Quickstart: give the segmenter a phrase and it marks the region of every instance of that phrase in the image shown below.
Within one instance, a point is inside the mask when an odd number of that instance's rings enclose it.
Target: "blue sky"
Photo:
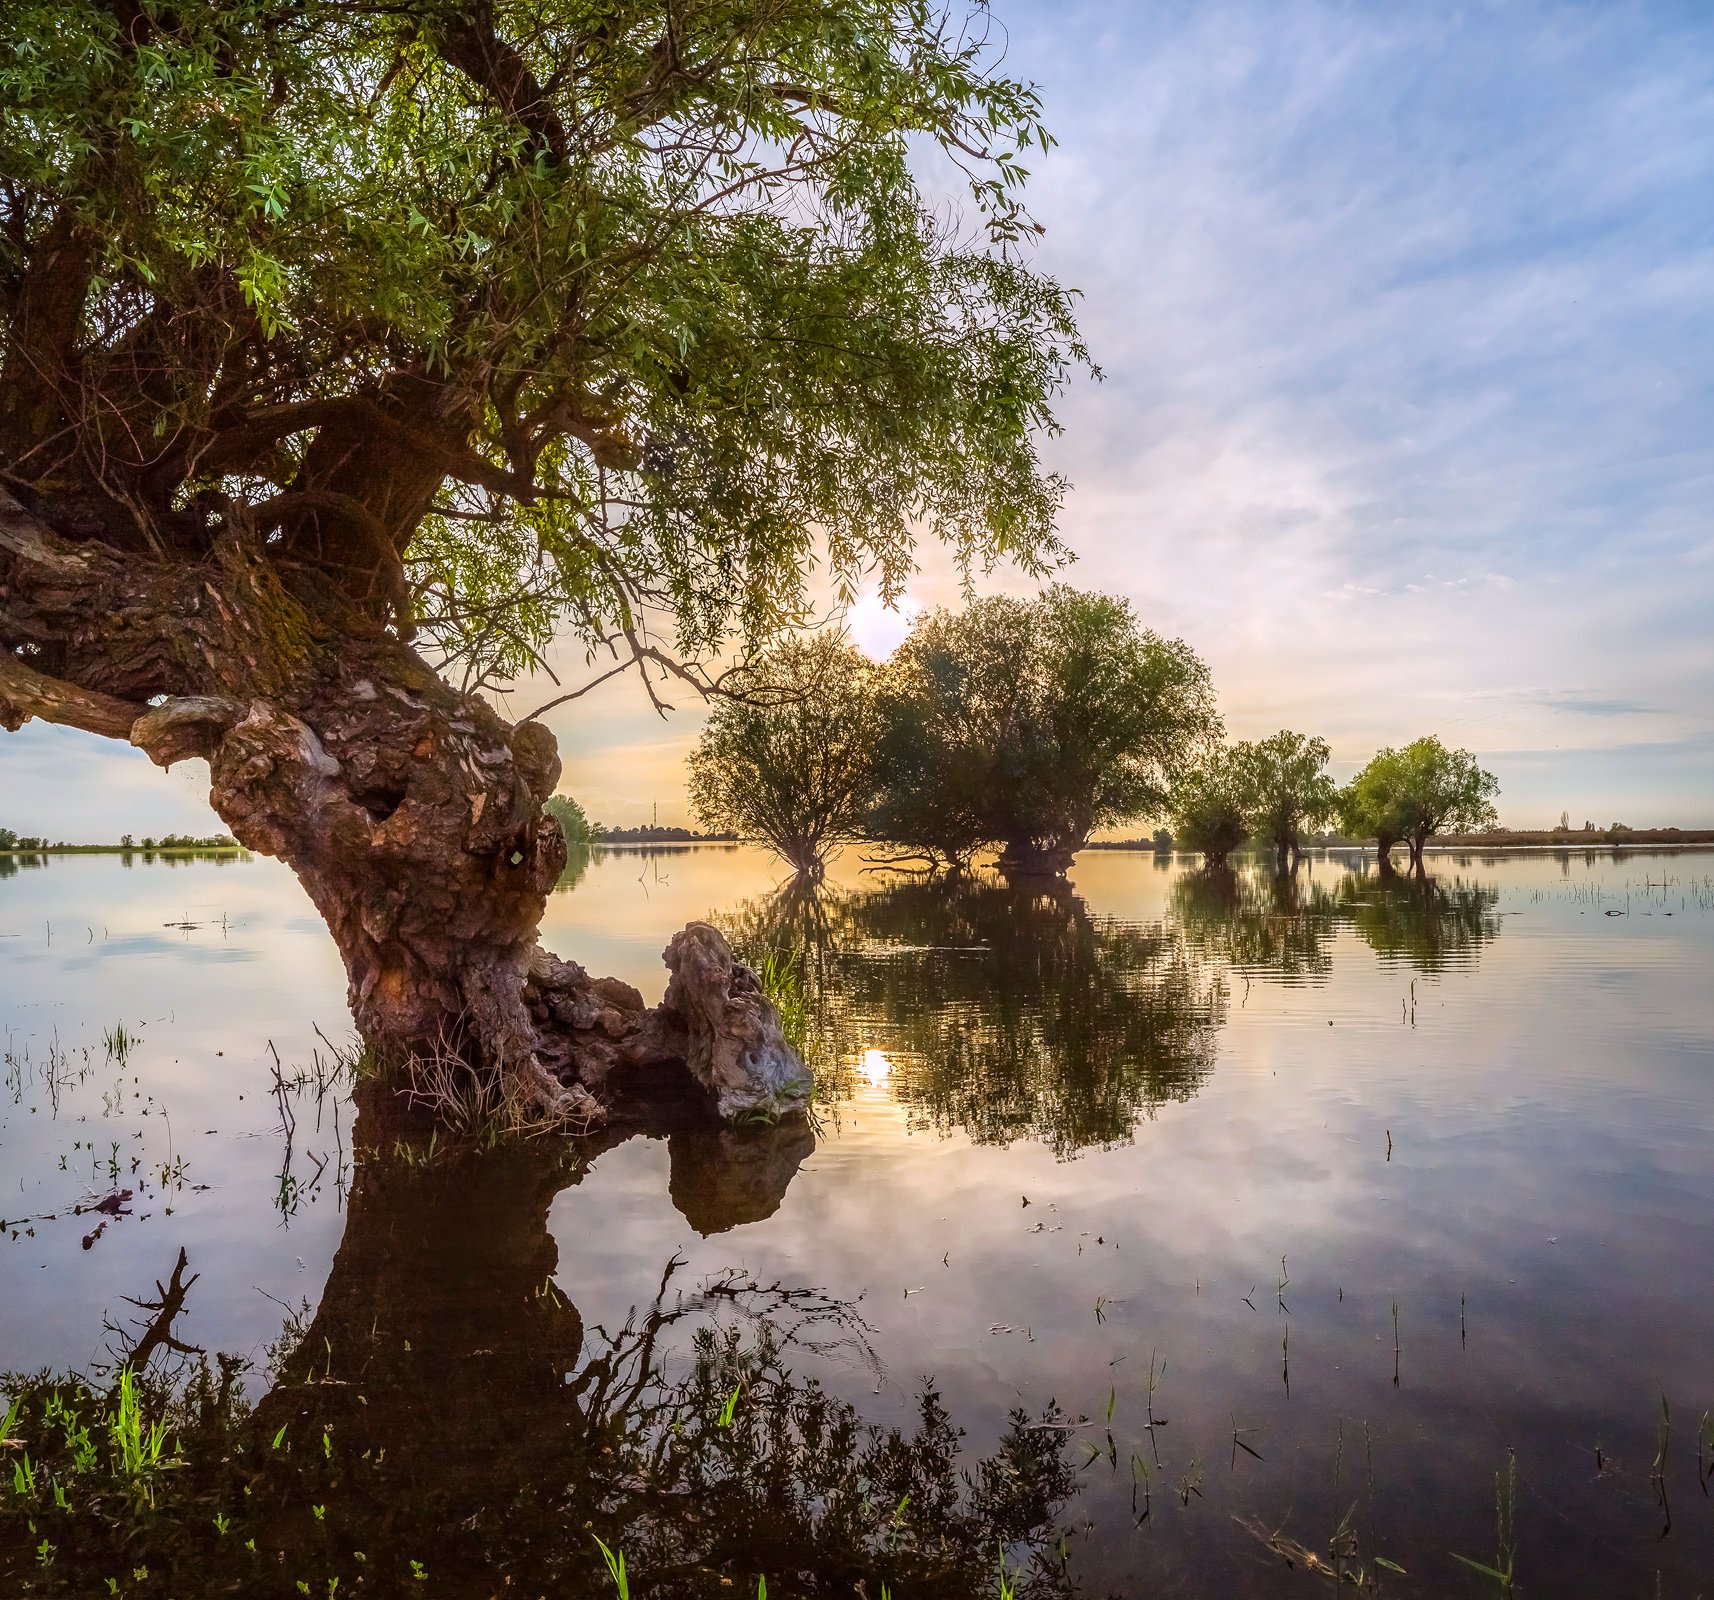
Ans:
[[[1477,751],[1502,780],[1501,815],[1520,826],[1558,819],[1714,825],[1714,5],[1502,3],[1049,4],[994,0],[1012,72],[1038,80],[1058,149],[1036,162],[1031,206],[1047,228],[1039,264],[1083,291],[1084,327],[1107,378],[1068,394],[1049,459],[1076,483],[1061,526],[1078,558],[1067,580],[1129,594],[1152,627],[1187,638],[1210,663],[1235,737],[1291,726],[1328,736],[1343,775],[1379,746],[1432,731]],[[140,758],[81,736],[34,726],[0,740],[0,812],[13,826],[72,838],[211,826],[198,773],[159,774]],[[696,713],[653,722],[634,687],[617,685],[550,717],[566,754],[567,785],[607,821],[685,820],[680,772]],[[913,594],[929,604],[953,596],[947,563],[929,551]]]

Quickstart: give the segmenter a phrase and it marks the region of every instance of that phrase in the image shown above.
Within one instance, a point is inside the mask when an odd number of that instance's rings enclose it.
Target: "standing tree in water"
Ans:
[[[920,621],[890,663],[882,696],[885,727],[879,757],[881,799],[873,823],[877,835],[958,863],[986,842],[1001,846],[1000,868],[1010,874],[1049,877],[1063,873],[1096,828],[1146,814],[1163,806],[1170,783],[1221,730],[1207,667],[1187,645],[1142,628],[1125,600],[1056,584],[1029,602],[991,596],[958,613],[934,612]]]
[[[1231,753],[1246,792],[1246,807],[1255,830],[1273,846],[1277,871],[1293,870],[1301,853],[1300,834],[1303,828],[1325,825],[1338,811],[1338,788],[1325,769],[1331,753],[1326,740],[1283,730],[1267,739],[1237,744]]]
[[[1225,869],[1229,855],[1243,845],[1251,830],[1247,776],[1231,749],[1214,752],[1195,768],[1181,775],[1173,789],[1170,804],[1174,839],[1178,848],[1203,854],[1205,870]]]
[[[136,744],[160,764],[206,758],[214,808],[244,844],[290,863],[334,932],[361,1030],[391,1054],[438,1051],[556,1105],[559,1081],[594,1083],[606,1069],[631,1000],[538,951],[535,930],[566,847],[542,809],[560,773],[555,742],[540,720],[504,721],[477,692],[528,671],[556,632],[571,631],[607,673],[634,666],[647,686],[711,686],[706,663],[737,642],[753,647],[802,613],[804,573],[819,554],[842,585],[872,569],[895,592],[924,529],[969,559],[1052,564],[1061,481],[1041,469],[1034,445],[1060,384],[1084,358],[1067,291],[1026,265],[1021,152],[1045,143],[1032,88],[996,73],[982,4],[962,19],[903,0],[395,0],[12,0],[0,26],[0,725],[39,717]],[[967,214],[954,229],[918,191],[910,156],[926,147],[967,179]]]
[[[1408,844],[1411,862],[1418,874],[1424,870],[1423,850],[1429,835],[1444,830],[1472,830],[1491,825],[1498,817],[1493,802],[1499,791],[1497,778],[1479,767],[1470,751],[1448,749],[1437,736],[1425,736],[1402,748],[1379,750],[1339,796],[1339,808],[1346,831],[1376,838],[1381,872],[1390,872],[1390,849],[1401,840]]]
[[[762,839],[804,878],[820,878],[827,856],[841,843],[861,836],[873,798],[876,716],[870,663],[843,638],[818,634],[784,641],[755,664],[756,695],[724,700],[715,707],[690,758],[689,794],[698,817],[706,825]]]

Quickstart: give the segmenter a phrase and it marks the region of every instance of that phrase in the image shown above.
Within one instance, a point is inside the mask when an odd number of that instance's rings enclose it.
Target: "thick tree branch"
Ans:
[[[307,430],[346,425],[379,432],[423,458],[444,467],[446,475],[528,504],[539,493],[532,481],[484,459],[461,440],[431,433],[410,425],[366,395],[344,395],[282,403],[249,411],[219,429],[198,463],[205,471],[238,471],[253,466],[256,456],[287,437]]]
[[[25,562],[57,576],[76,578],[85,576],[88,571],[88,558],[74,546],[60,539],[35,515],[4,488],[0,486],[0,550],[8,551]]]
[[[490,6],[481,0],[452,26],[448,27],[440,42],[446,58],[494,103],[527,130],[535,141],[561,163],[566,159],[568,142],[566,130],[548,95],[516,47],[495,35]]]
[[[32,717],[112,738],[129,740],[134,725],[147,707],[100,692],[84,689],[37,671],[8,652],[0,655],[0,726],[15,732]]]
[[[168,768],[181,759],[211,757],[221,735],[245,715],[246,707],[232,698],[221,696],[187,696],[170,699],[140,716],[128,734],[131,743],[144,751],[159,767]]]

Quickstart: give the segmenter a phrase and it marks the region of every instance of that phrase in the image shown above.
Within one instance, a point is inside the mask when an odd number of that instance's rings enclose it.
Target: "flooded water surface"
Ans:
[[[1699,1595],[1714,1589],[1714,854],[1437,857],[1428,882],[1377,879],[1362,862],[1313,857],[1286,883],[1255,867],[1218,879],[1144,854],[1087,851],[1060,890],[875,878],[848,858],[818,895],[779,893],[770,859],[747,849],[707,848],[582,859],[549,906],[544,943],[659,998],[664,942],[689,918],[715,920],[749,956],[792,955],[793,998],[819,1080],[816,1125],[474,1151],[397,1137],[377,1095],[338,1066],[351,1034],[338,955],[290,873],[262,859],[0,858],[0,1416],[17,1401],[0,1487],[42,1511],[0,1519],[5,1593],[550,1595],[616,1592],[604,1542],[633,1594],[954,1594],[1287,1595],[1340,1584],[1395,1595]],[[123,1455],[114,1384],[128,1356],[183,1452],[172,1471],[132,1458],[91,1518],[92,1453]]]

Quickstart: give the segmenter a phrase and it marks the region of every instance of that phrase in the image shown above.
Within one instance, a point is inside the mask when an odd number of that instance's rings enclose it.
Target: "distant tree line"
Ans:
[[[633,827],[611,827],[591,820],[579,802],[567,795],[556,794],[545,803],[544,810],[558,821],[568,844],[575,847],[586,847],[597,844],[732,842],[738,837],[734,834],[700,833],[680,826],[644,825]]]
[[[121,837],[121,849],[139,848],[146,851],[229,849],[237,848],[237,841],[227,833],[205,836],[192,836],[177,834],[169,834],[157,837],[145,836],[139,841],[135,841],[132,835],[126,834]]]
[[[101,852],[141,850],[152,851],[229,850],[238,848],[236,840],[228,834],[201,836],[169,834],[158,837],[146,836],[139,841],[133,834],[125,833],[117,844],[74,844],[62,840],[51,841],[44,836],[21,835],[8,828],[0,827],[0,850],[35,853],[56,852]]]
[[[675,825],[646,824],[633,827],[600,827],[592,842],[607,844],[699,843],[735,843],[739,837],[734,833],[701,831]]]

